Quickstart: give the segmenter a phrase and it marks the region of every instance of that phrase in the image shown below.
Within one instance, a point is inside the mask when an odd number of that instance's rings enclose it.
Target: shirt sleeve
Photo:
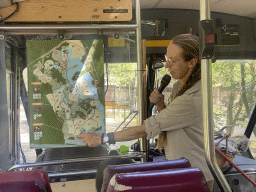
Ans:
[[[145,130],[147,134],[147,139],[149,139],[156,136],[157,135],[162,131],[168,131],[175,130],[187,127],[194,124],[194,120],[198,112],[196,112],[194,105],[193,107],[192,97],[191,97],[187,95],[183,95],[181,96],[176,98],[173,102],[168,105],[166,109],[162,110],[160,113],[145,120],[144,125],[145,123]]]

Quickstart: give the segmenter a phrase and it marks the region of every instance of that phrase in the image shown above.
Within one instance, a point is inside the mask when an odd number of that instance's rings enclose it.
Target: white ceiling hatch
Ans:
[[[254,18],[256,18],[256,0],[210,0],[210,7],[211,11],[216,12],[226,13],[236,15]],[[142,0],[140,1],[141,7],[142,9],[159,8],[182,9],[186,9],[199,10],[200,6],[200,0]]]

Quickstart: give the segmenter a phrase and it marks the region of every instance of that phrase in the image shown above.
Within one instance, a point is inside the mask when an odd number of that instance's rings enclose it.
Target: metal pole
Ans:
[[[6,70],[5,49],[5,34],[2,32],[0,32],[0,74],[1,78],[0,89],[1,93],[0,102],[0,132],[1,130],[0,139],[0,172],[6,172],[9,167],[11,166],[12,162],[12,158],[10,148],[10,143],[11,139],[10,138],[10,134],[9,129],[10,131],[9,121],[8,108],[8,104],[7,99],[8,99],[7,95],[6,82]]]
[[[204,90],[202,94],[203,103],[204,125],[204,138],[205,152],[206,160],[211,171],[215,178],[216,182],[217,182],[221,185],[222,189],[221,190],[226,192],[231,192],[231,190],[224,176],[217,163],[215,156],[214,133],[213,119],[212,98],[212,73],[211,69],[212,59],[203,59],[201,60],[202,74],[202,90]],[[209,0],[200,0],[200,20],[209,20],[210,18],[210,6]]]
[[[17,31],[22,31],[24,30],[28,32],[33,32],[38,31],[36,32],[40,33],[40,30],[89,30],[96,29],[94,30],[103,29],[134,29],[138,28],[138,26],[133,24],[126,25],[112,24],[90,24],[92,25],[84,24],[73,24],[67,25],[63,24],[57,25],[59,24],[55,24],[49,25],[51,24],[45,25],[36,24],[32,25],[6,25],[0,26],[0,31],[10,32]],[[139,18],[140,20],[140,15]]]
[[[15,169],[28,168],[44,166],[54,165],[71,164],[75,164],[85,162],[101,161],[109,159],[119,157],[120,159],[120,155],[110,155],[112,156],[107,155],[109,156],[92,157],[82,158],[70,159],[51,161],[44,162],[40,162],[21,164],[16,164],[9,168],[8,171],[8,172],[13,171],[17,170]],[[128,155],[122,155],[121,158],[138,158],[143,156],[143,154],[141,153],[136,153],[138,154]]]
[[[143,124],[143,120],[144,115],[143,104],[144,103],[143,98],[143,84],[145,81],[145,79],[143,79],[143,73],[142,56],[141,36],[141,22],[140,5],[140,1],[138,0],[136,0],[136,24],[137,26],[136,31],[137,49],[137,60],[138,78],[138,107],[137,105],[139,113],[138,115],[139,119],[139,124]],[[141,151],[147,151],[147,142],[146,138],[141,138],[140,143],[141,147]],[[146,162],[147,161],[147,157],[143,158],[142,162]]]
[[[15,106],[14,115],[15,123],[14,128],[15,134],[14,132],[15,138],[15,144],[16,162],[19,163],[20,163],[20,127],[19,129],[20,122],[20,118],[19,114],[20,110],[20,73],[21,75],[20,68],[20,59],[18,55],[17,49],[15,46],[15,51],[14,53],[16,54],[15,59],[15,64],[14,62],[15,67],[14,72],[14,79],[15,77],[14,84],[15,88],[14,89],[14,94],[15,94],[14,98],[14,102],[13,102]]]

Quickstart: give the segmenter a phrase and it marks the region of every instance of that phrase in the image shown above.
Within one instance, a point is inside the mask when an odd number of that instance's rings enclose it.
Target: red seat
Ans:
[[[187,168],[173,169],[158,170],[142,172],[126,173],[116,174],[111,180],[107,189],[107,192],[117,192],[121,191],[130,192],[160,192],[164,191],[173,192],[209,192],[209,187],[208,189],[207,183],[202,172],[197,168],[192,168],[191,167]]]
[[[8,172],[0,173],[0,191],[3,192],[36,192],[52,192],[48,178],[48,175],[46,171],[41,169],[37,169],[39,170],[26,171]]]
[[[121,166],[112,165],[108,165],[104,171],[103,182],[101,190],[101,192],[106,192],[110,179],[117,173],[123,173],[136,172],[140,172],[154,170],[161,170],[165,169],[182,168],[189,167],[191,166],[189,162],[186,158],[180,158],[182,159],[173,160],[158,162],[150,162],[138,164],[121,165]]]

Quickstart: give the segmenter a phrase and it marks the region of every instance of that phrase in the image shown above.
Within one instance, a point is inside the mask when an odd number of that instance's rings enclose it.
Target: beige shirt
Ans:
[[[149,118],[145,122],[145,127],[147,134],[147,139],[157,136],[161,131],[167,131],[167,142],[164,147],[165,147],[165,153],[168,160],[177,159],[183,157],[187,158],[190,162],[193,167],[198,167],[203,173],[207,182],[214,179],[207,165],[204,152],[204,136],[202,106],[202,102],[201,81],[199,81],[182,95],[173,100],[167,107],[158,114]]]

